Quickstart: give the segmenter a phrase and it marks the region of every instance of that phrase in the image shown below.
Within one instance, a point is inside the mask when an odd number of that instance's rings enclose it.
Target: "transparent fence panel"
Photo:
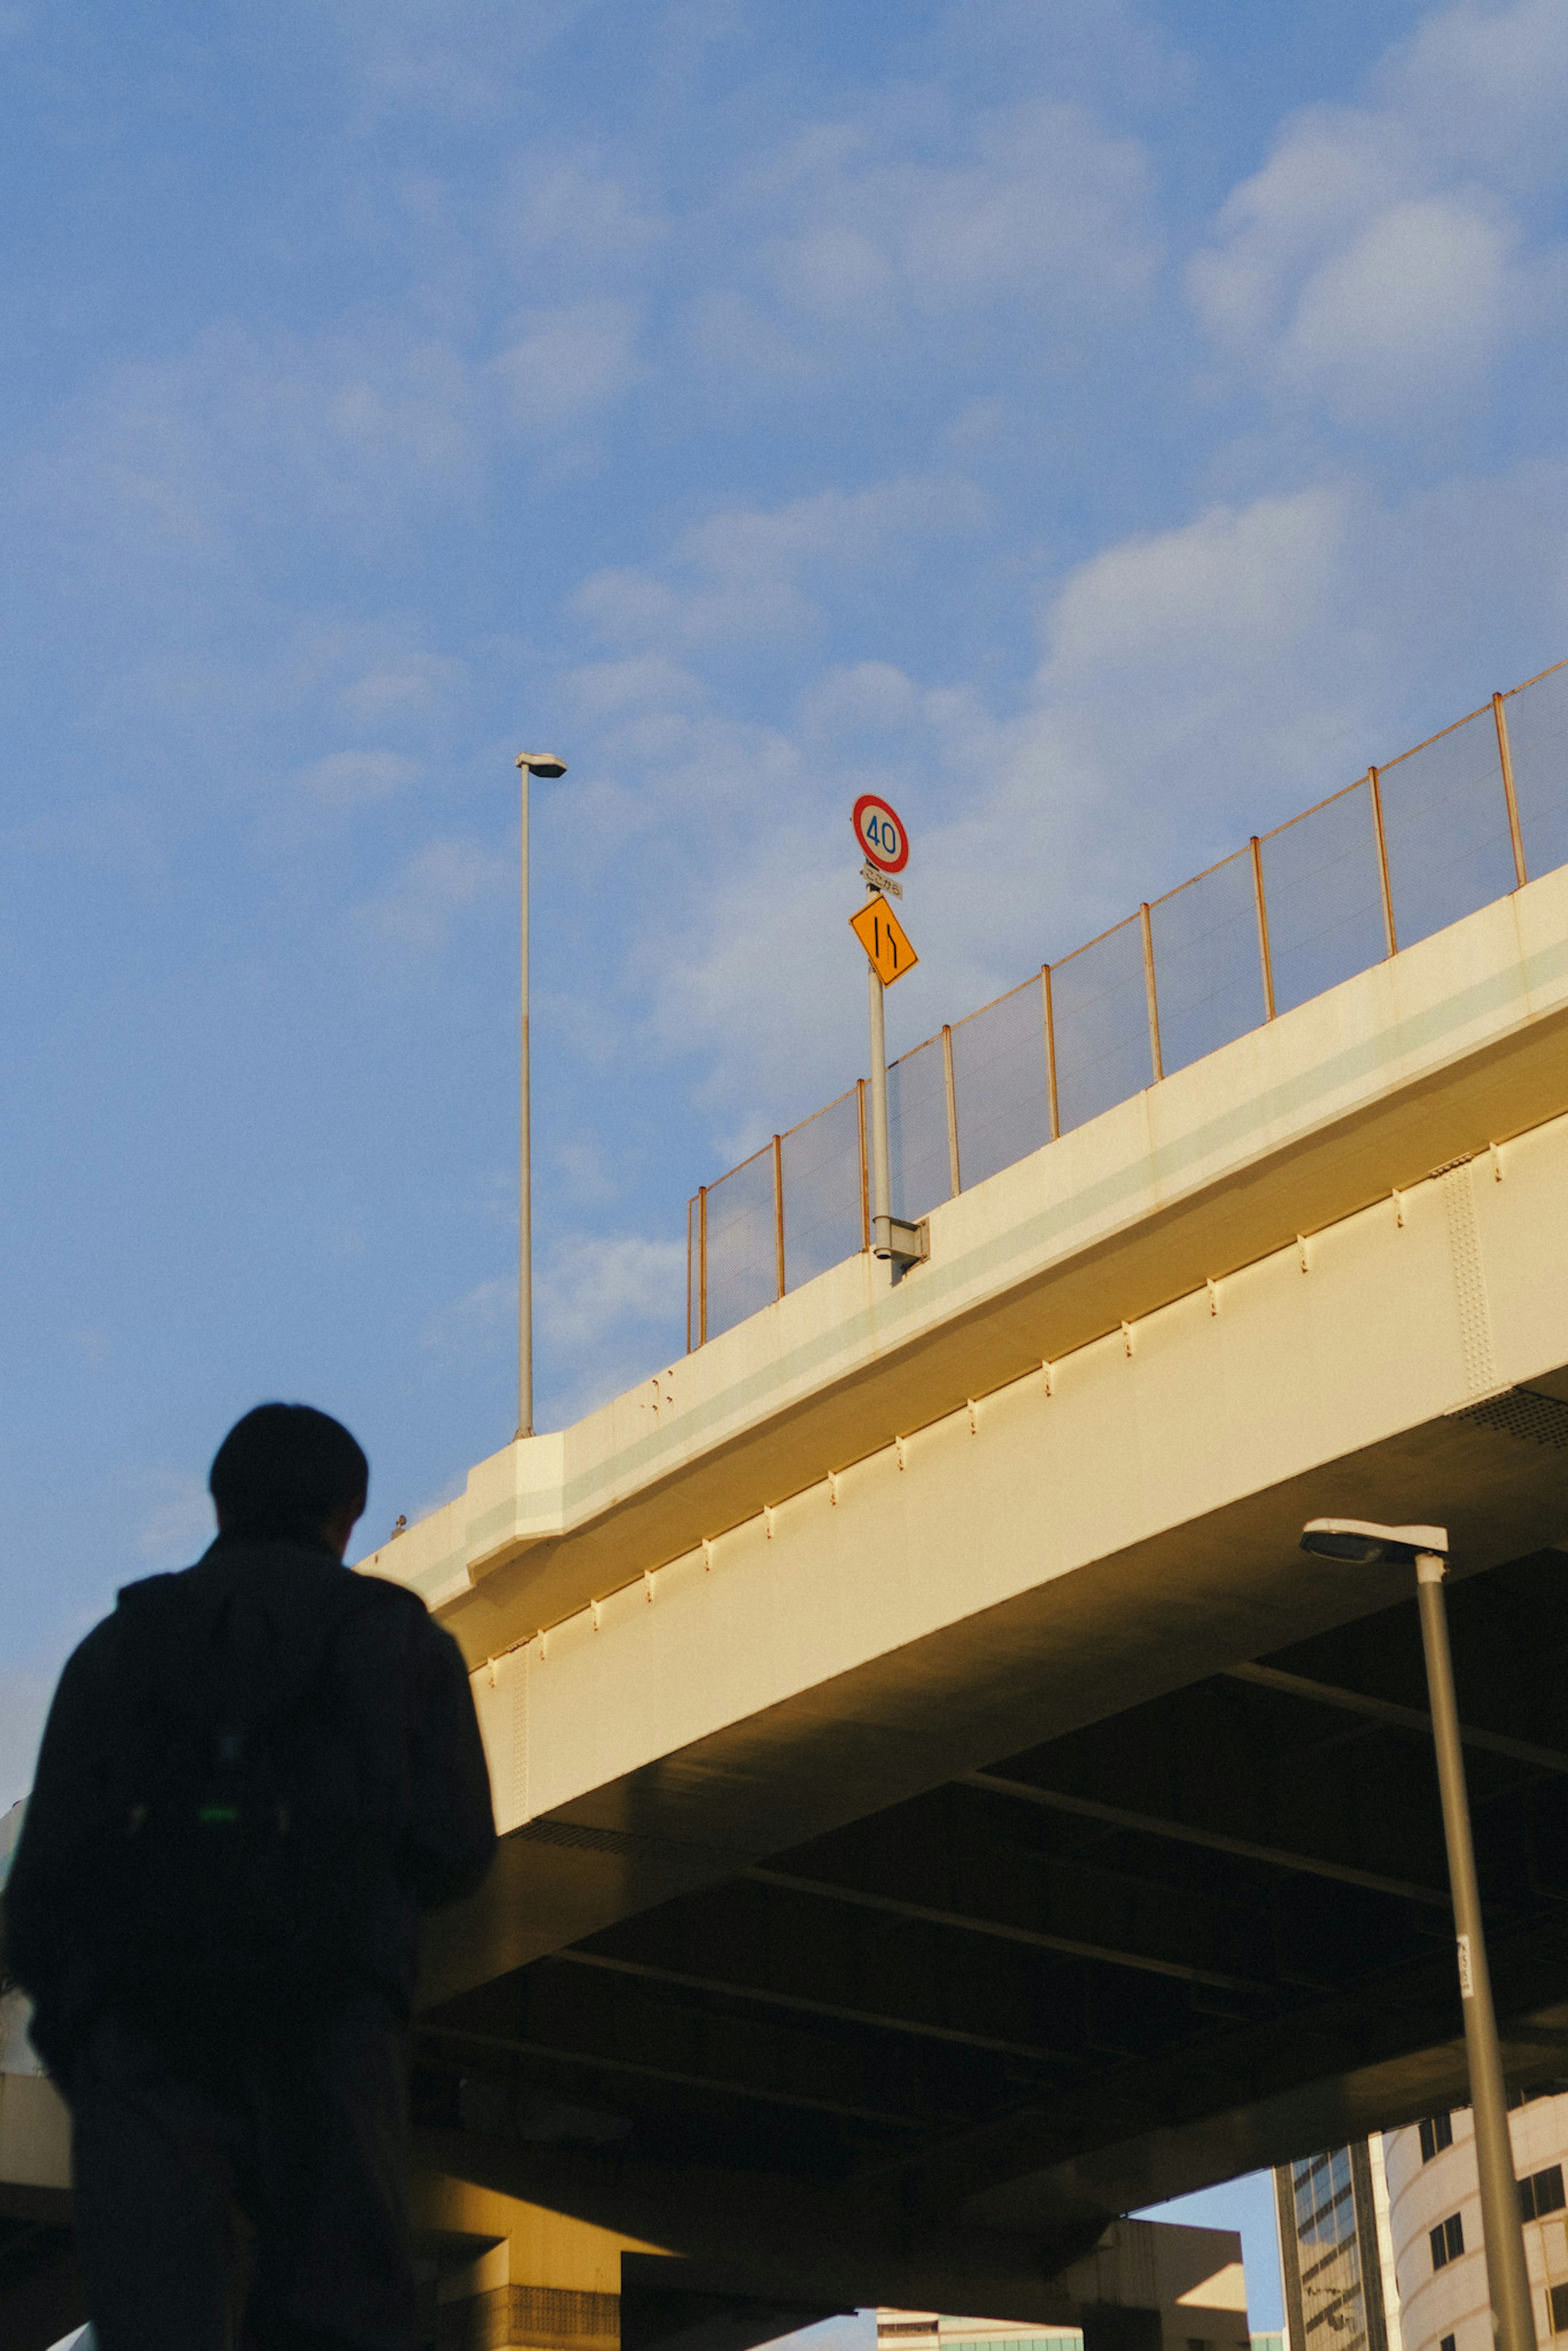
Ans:
[[[773,1154],[771,1144],[706,1190],[706,1338],[713,1338],[775,1300],[778,1294]]]
[[[1051,1139],[1042,987],[1037,977],[952,1028],[951,1036],[958,1134],[960,1184],[967,1188],[1037,1150]]]
[[[1526,870],[1532,880],[1568,862],[1568,666],[1563,666],[1503,698]]]
[[[1148,1087],[1153,1081],[1141,918],[1136,916],[1052,967],[1051,977],[1060,1124],[1063,1133]]]
[[[1378,772],[1396,947],[1406,947],[1515,889],[1516,879],[1493,712],[1490,706]]]
[[[1231,858],[1150,906],[1162,1069],[1166,1076],[1261,1024],[1267,1016],[1251,849]]]
[[[1163,1071],[1175,1071],[1262,1022],[1270,1007],[1283,1014],[1384,959],[1388,945],[1374,790],[1365,778],[1260,841],[1212,870],[1152,906],[1148,916]],[[688,1328],[693,1345],[717,1333],[865,1246],[864,1166],[856,1090],[791,1133],[707,1189],[705,1250],[700,1202],[688,1209]],[[888,1071],[892,1211],[909,1220],[1040,1148],[1050,1137],[1050,1088],[1040,985],[1034,978],[950,1030],[952,1094],[940,1036],[909,1052]],[[1490,705],[1378,771],[1395,945],[1403,949],[1513,892],[1519,877],[1494,716]],[[1052,967],[1050,987],[1058,1124],[1066,1133],[1154,1082],[1143,921],[1137,914]],[[1525,867],[1534,876],[1568,863],[1568,663],[1503,696]],[[1265,964],[1257,931],[1256,876],[1260,875],[1269,941]]]
[[[945,1063],[939,1037],[908,1052],[888,1069],[891,1213],[914,1222],[951,1195]]]
[[[1275,1010],[1284,1013],[1384,958],[1386,950],[1378,858],[1369,784],[1364,779],[1261,840],[1260,848]]]
[[[793,1289],[861,1250],[863,1244],[859,1102],[856,1089],[785,1135],[781,1141],[786,1289]]]
[[[687,1264],[688,1296],[687,1301],[687,1352],[700,1343],[702,1336],[701,1306],[702,1269],[701,1262],[700,1194],[688,1201]]]

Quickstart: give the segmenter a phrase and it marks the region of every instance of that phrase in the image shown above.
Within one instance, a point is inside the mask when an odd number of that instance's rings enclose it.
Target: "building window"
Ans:
[[[1430,2161],[1436,2154],[1452,2144],[1452,2123],[1449,2112],[1421,2119],[1418,2126],[1419,2140],[1423,2162]]]
[[[1521,2217],[1528,2220],[1564,2208],[1565,2200],[1563,2178],[1561,2165],[1556,2165],[1518,2182]]]
[[[1568,2285],[1560,2284],[1550,2288],[1550,2301],[1552,2327],[1554,2334],[1568,2331]]]
[[[1440,2223],[1428,2233],[1434,2271],[1440,2269],[1452,2260],[1458,2258],[1464,2252],[1462,2217],[1457,2212]]]

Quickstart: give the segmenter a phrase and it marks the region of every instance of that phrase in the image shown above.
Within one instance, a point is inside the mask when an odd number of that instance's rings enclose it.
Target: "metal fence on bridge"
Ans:
[[[892,1210],[909,1221],[1194,1061],[1568,861],[1568,661],[1492,702],[1267,834],[904,1056],[889,1069]],[[688,1351],[870,1244],[865,1081],[695,1195],[688,1208]]]

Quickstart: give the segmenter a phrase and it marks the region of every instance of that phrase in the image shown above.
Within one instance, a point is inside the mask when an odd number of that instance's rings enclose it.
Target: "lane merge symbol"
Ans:
[[[869,899],[849,920],[883,986],[890,986],[913,967],[920,958],[886,902],[880,897]]]

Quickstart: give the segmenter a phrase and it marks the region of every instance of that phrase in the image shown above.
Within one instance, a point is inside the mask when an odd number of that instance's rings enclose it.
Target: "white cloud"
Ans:
[[[296,780],[302,791],[326,810],[346,810],[389,797],[412,782],[419,772],[416,761],[389,750],[364,749],[330,754],[301,770]]]
[[[383,958],[410,961],[430,957],[444,949],[459,918],[496,897],[515,881],[515,871],[485,844],[467,838],[437,838],[414,853],[382,893],[361,904],[350,916],[350,931],[361,944]]]
[[[569,32],[592,4],[592,0],[531,0],[525,9],[507,0],[329,0],[344,32],[346,47],[375,116],[412,112],[421,119],[462,123],[495,117],[517,107],[518,75],[533,59]]]
[[[427,717],[454,701],[468,683],[468,664],[458,659],[412,651],[386,658],[343,686],[339,699],[350,723],[367,726]]]
[[[1557,0],[1522,0],[1502,6],[1463,4],[1431,15],[1411,41],[1389,53],[1361,105],[1315,106],[1287,120],[1263,168],[1234,191],[1218,214],[1214,242],[1190,264],[1188,285],[1202,321],[1231,360],[1291,402],[1319,404],[1340,423],[1396,429],[1463,414],[1477,402],[1506,351],[1551,327],[1561,312],[1556,249],[1532,242],[1516,200],[1521,184],[1544,174],[1543,126],[1562,115],[1542,94],[1568,91],[1568,22]],[[1558,140],[1554,175],[1564,176]]]
[[[1145,687],[1176,669],[1190,686],[1255,676],[1259,659],[1288,658],[1320,618],[1335,577],[1347,528],[1346,498],[1341,492],[1324,489],[1260,499],[1243,510],[1217,507],[1184,527],[1123,541],[1080,565],[1064,583],[1046,621],[1048,659],[1042,684],[1050,695],[1106,689],[1134,669]]]
[[[1459,403],[1482,387],[1490,363],[1527,298],[1525,282],[1514,267],[1515,226],[1490,207],[1435,197],[1391,205],[1307,279],[1279,353],[1280,374],[1295,388],[1316,394],[1341,421],[1396,423],[1425,408]]]
[[[516,1278],[486,1280],[426,1318],[420,1335],[420,1345],[436,1356],[466,1360],[489,1354],[499,1333],[517,1325],[517,1287]]]
[[[826,599],[874,564],[883,575],[926,541],[973,533],[988,518],[988,504],[974,485],[956,477],[886,482],[857,492],[824,491],[768,510],[747,507],[723,511],[683,533],[668,567],[674,580],[647,569],[607,569],[588,580],[571,600],[576,613],[611,643],[681,656],[725,642],[747,641],[777,646],[808,633],[819,624]]]
[[[695,673],[660,653],[634,655],[621,661],[584,664],[563,675],[559,690],[577,716],[586,722],[612,719],[638,710],[685,708],[703,700],[706,689]]]
[[[889,663],[868,661],[828,671],[813,684],[801,701],[800,726],[808,738],[836,742],[868,729],[879,732],[907,726],[915,717],[919,697],[915,684],[904,672]]]
[[[540,1421],[571,1421],[623,1389],[645,1371],[651,1340],[665,1353],[683,1345],[686,1255],[684,1238],[678,1242],[613,1231],[599,1234],[579,1232],[559,1237],[536,1263],[534,1280],[536,1374],[540,1395]],[[514,1346],[518,1289],[511,1277],[486,1280],[426,1319],[420,1343],[427,1353],[453,1369],[492,1359]]]
[[[383,544],[427,498],[459,496],[476,486],[483,447],[483,420],[471,369],[456,347],[392,321],[315,337],[263,336],[242,325],[209,325],[180,356],[122,364],[75,408],[57,449],[30,465],[31,494],[46,522],[103,549],[106,535],[144,562],[152,552],[211,558],[287,533],[344,538],[361,553]]]
[[[669,1321],[683,1297],[686,1264],[685,1243],[625,1234],[581,1237],[559,1242],[536,1277],[536,1305],[539,1334],[557,1353],[580,1361],[601,1349],[607,1338],[631,1324]]]
[[[795,222],[791,231],[768,238],[762,249],[769,277],[788,306],[819,321],[862,334],[884,329],[894,317],[925,319],[977,314],[1000,300],[1033,302],[1067,296],[1097,308],[1139,296],[1148,282],[1157,249],[1147,214],[1150,172],[1139,142],[1111,131],[1084,107],[1038,99],[964,117],[936,93],[904,90],[865,109],[852,122],[816,125],[758,169],[757,188]]]
[[[1563,178],[1562,123],[1568,108],[1568,14],[1556,0],[1462,0],[1459,5],[1435,11],[1394,51],[1378,80],[1390,107],[1418,120],[1441,152],[1504,185],[1527,188]]]
[[[670,235],[670,221],[639,206],[618,178],[585,157],[548,162],[530,152],[518,162],[510,193],[501,204],[497,227],[497,246],[519,278],[530,287],[548,281],[580,288],[588,277],[618,278],[645,270],[652,256]]]
[[[653,978],[652,1030],[664,1050],[700,1050],[708,1074],[696,1097],[712,1119],[713,1174],[849,1083],[865,1066],[863,968],[845,925],[855,896],[844,817],[857,787],[886,789],[911,824],[915,846],[902,913],[925,961],[889,998],[892,1050],[904,1050],[1223,855],[1405,747],[1387,716],[1413,671],[1424,683],[1413,735],[1458,715],[1501,678],[1449,683],[1479,578],[1537,611],[1553,605],[1568,628],[1563,558],[1554,537],[1568,511],[1568,479],[1536,469],[1389,507],[1353,483],[1211,508],[1179,528],[1124,539],[1069,572],[1042,620],[1042,660],[1024,705],[1004,714],[970,691],[934,690],[889,664],[825,668],[801,697],[798,742],[781,735],[772,756],[782,790],[766,800],[767,890],[740,886],[757,852],[748,834],[709,834],[705,902],[672,904],[643,955]],[[1455,545],[1470,550],[1464,582],[1447,557]]]
[[[505,392],[509,418],[517,430],[530,439],[544,438],[590,423],[627,392],[642,371],[635,351],[637,320],[634,308],[626,302],[607,298],[525,313],[513,323],[511,343],[491,364]]]

